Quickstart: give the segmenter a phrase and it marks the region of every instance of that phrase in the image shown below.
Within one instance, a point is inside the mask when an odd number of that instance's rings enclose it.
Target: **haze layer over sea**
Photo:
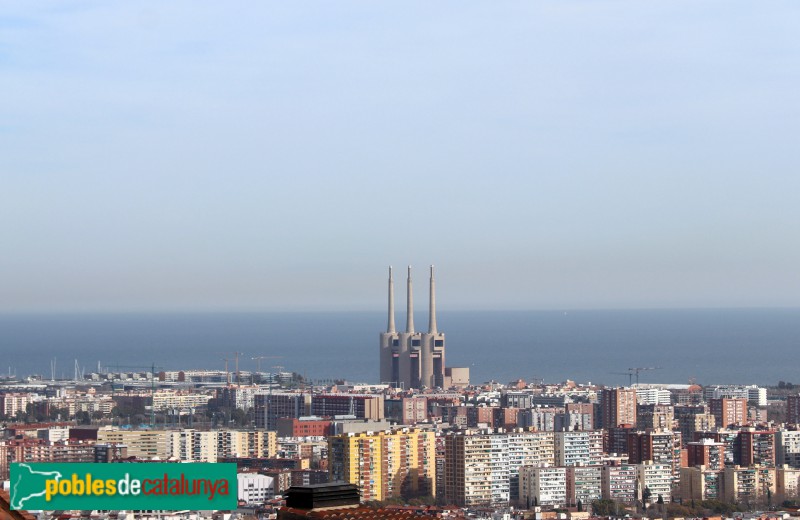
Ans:
[[[800,309],[726,309],[722,310],[633,310],[438,312],[438,329],[446,334],[446,366],[469,366],[473,382],[542,379],[546,382],[574,381],[628,385],[628,367],[661,367],[640,373],[640,382],[687,383],[691,377],[701,384],[732,383],[776,384],[780,380],[800,383]],[[223,357],[233,359],[233,352],[240,352],[240,370],[255,370],[257,356],[280,356],[261,361],[262,372],[277,365],[315,380],[341,378],[356,382],[378,382],[378,336],[385,326],[384,312],[325,313],[24,314],[0,314],[0,373],[40,374],[50,379],[50,359],[57,358],[57,377],[73,375],[74,359],[88,372],[95,371],[98,363],[115,371],[117,365],[158,365],[169,369],[224,369]],[[427,315],[415,315],[416,324],[427,325]],[[404,327],[404,318],[398,315],[398,327]]]

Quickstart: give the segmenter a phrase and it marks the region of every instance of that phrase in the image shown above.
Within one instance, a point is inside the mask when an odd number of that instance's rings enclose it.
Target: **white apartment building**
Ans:
[[[638,404],[670,405],[672,401],[672,394],[668,389],[653,387],[642,387],[636,386],[636,396]]]
[[[784,464],[794,468],[800,468],[800,431],[789,431],[781,430],[776,432],[776,464],[779,466]]]
[[[4,394],[0,394],[0,414],[10,417],[14,417],[19,412],[26,412],[27,405],[33,402],[37,394],[23,393],[6,393]]]
[[[639,495],[642,499],[645,495],[645,490],[649,490],[650,495],[649,499],[650,503],[656,503],[660,495],[664,502],[669,502],[672,496],[673,468],[671,464],[656,463],[647,461],[637,466],[639,487],[643,492]]]
[[[602,484],[603,498],[611,500],[629,503],[633,503],[637,496],[638,474],[638,469],[636,465],[626,464],[621,464],[616,466],[604,466],[602,470]]]
[[[553,507],[562,506],[567,503],[567,480],[565,467],[529,466],[523,466],[520,470],[520,502],[529,508],[533,506],[549,506]]]
[[[519,500],[519,469],[524,465],[554,465],[554,439],[553,432],[512,432],[506,434],[508,441],[508,461],[510,469],[509,476],[509,496],[511,501]]]
[[[552,432],[520,432],[493,434],[468,432],[445,436],[445,466],[446,476],[445,496],[448,501],[464,506],[499,504],[507,504],[510,500],[518,498],[519,482],[519,470],[523,465],[554,464],[554,440]]]
[[[753,385],[713,385],[705,388],[703,392],[705,400],[725,398],[745,398],[752,404],[758,406],[767,406],[767,389]]]
[[[603,432],[600,430],[592,430],[588,431],[566,431],[554,433],[554,446],[555,464],[561,466],[586,465],[598,463],[602,457],[603,443]]]
[[[243,501],[249,505],[253,505],[262,504],[273,498],[276,493],[274,491],[274,478],[266,475],[250,473],[239,473],[237,476],[237,494],[238,500]]]
[[[172,409],[181,410],[187,410],[193,408],[198,408],[207,405],[209,400],[214,397],[209,394],[203,394],[189,393],[177,391],[158,391],[153,394],[153,406],[156,411],[164,411]]]

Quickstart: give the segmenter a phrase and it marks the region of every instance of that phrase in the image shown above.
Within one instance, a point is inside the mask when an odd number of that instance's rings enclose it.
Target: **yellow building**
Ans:
[[[329,438],[329,469],[331,480],[343,480],[358,486],[362,500],[381,500],[400,497],[407,498],[417,496],[435,496],[435,432],[404,428],[396,431],[369,432],[356,434],[345,434]]]
[[[97,444],[103,444],[126,445],[128,448],[127,455],[143,459],[166,459],[170,456],[169,449],[169,445],[168,432],[164,431],[148,430],[114,430],[100,429],[98,431]]]
[[[220,456],[229,457],[251,457],[264,458],[275,457],[277,453],[277,434],[275,431],[255,430],[220,430],[218,436],[218,452]]]

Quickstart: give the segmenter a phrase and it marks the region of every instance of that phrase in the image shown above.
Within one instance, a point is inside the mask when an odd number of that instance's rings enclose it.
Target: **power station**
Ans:
[[[397,387],[422,389],[445,386],[445,334],[438,332],[436,320],[435,288],[434,267],[430,266],[429,299],[429,323],[427,332],[416,332],[414,325],[412,277],[409,265],[407,280],[407,306],[406,327],[404,332],[397,332],[395,324],[394,309],[394,285],[392,268],[389,266],[388,295],[388,322],[386,332],[380,333],[380,372],[381,382],[389,383]]]

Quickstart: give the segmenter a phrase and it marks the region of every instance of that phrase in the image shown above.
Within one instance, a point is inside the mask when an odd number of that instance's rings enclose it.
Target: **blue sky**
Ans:
[[[794,2],[628,1],[560,1],[538,2],[117,2],[6,2],[0,16],[0,310],[339,310],[384,308],[386,266],[416,266],[417,298],[425,298],[425,266],[436,263],[439,309],[527,309],[800,305],[800,161],[797,154],[800,131],[800,5]]]

